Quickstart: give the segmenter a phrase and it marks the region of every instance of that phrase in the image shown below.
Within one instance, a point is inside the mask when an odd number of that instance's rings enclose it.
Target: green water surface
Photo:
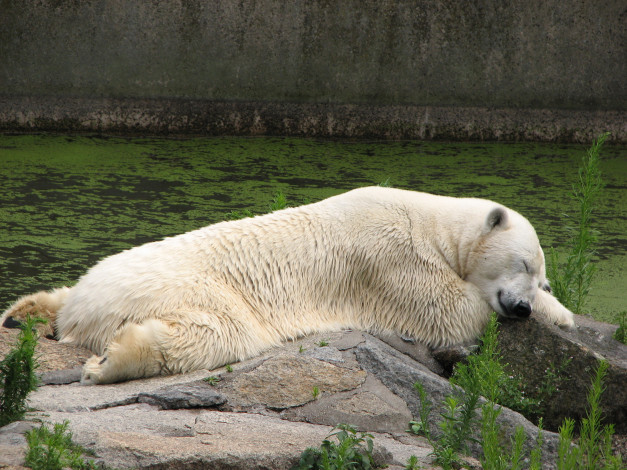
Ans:
[[[577,207],[569,197],[585,147],[576,145],[471,143],[324,141],[289,138],[111,138],[80,136],[0,135],[0,306],[2,310],[19,295],[75,282],[86,269],[103,257],[144,242],[160,239],[222,220],[230,210],[247,208],[256,213],[266,212],[274,192],[282,190],[291,206],[311,202],[358,187],[389,181],[395,187],[431,192],[445,195],[483,197],[498,201],[526,215],[535,226],[545,250],[550,245],[563,252]],[[602,152],[602,168],[606,189],[594,221],[600,233],[597,272],[586,310],[601,320],[612,321],[627,305],[627,147],[605,146]]]

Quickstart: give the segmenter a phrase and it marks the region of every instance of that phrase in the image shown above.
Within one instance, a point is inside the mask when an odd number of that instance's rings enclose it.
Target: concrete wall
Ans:
[[[395,0],[179,0],[42,0],[38,1],[0,0],[0,129],[54,129],[164,132],[257,133],[399,137],[491,138],[534,138],[544,140],[584,140],[603,130],[612,130],[616,139],[626,141],[627,77],[626,7],[624,0]]]

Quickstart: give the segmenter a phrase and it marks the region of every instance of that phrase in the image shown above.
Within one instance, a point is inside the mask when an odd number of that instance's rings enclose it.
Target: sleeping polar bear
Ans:
[[[470,341],[481,333],[493,310],[504,317],[528,317],[533,310],[557,325],[573,326],[573,315],[548,292],[543,253],[534,229],[526,219],[514,211],[488,200],[446,197],[383,187],[365,187],[312,204],[243,220],[224,222],[124,251],[100,261],[71,288],[65,287],[20,298],[0,319],[6,326],[29,313],[47,317],[54,323],[57,337],[63,342],[84,346],[99,354],[87,360],[81,381],[85,384],[111,383],[136,378],[213,368],[251,357],[283,341],[311,333],[345,328],[405,334],[434,347]]]

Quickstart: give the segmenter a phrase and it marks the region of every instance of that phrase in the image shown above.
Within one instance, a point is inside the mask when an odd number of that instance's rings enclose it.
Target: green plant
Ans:
[[[34,355],[38,337],[35,327],[38,323],[46,323],[43,319],[27,316],[25,321],[20,326],[21,331],[15,346],[0,363],[0,382],[2,386],[0,393],[0,427],[22,418],[26,412],[26,399],[28,394],[37,388],[38,380],[35,374],[38,364]]]
[[[270,212],[272,212],[283,209],[287,207],[287,200],[285,196],[281,191],[277,191],[269,207]]]
[[[320,448],[308,448],[301,454],[299,462],[291,470],[369,470],[375,468],[372,455],[373,447],[373,435],[361,432],[358,436],[355,428],[346,424],[340,424],[335,429],[322,443]],[[330,439],[335,438],[337,443]]]
[[[306,350],[307,349],[302,346],[304,345],[300,345],[299,348],[299,353],[301,353],[301,354],[305,352]]]
[[[420,421],[409,421],[410,428],[408,431],[415,434],[424,436],[430,439],[431,437],[429,421],[428,421],[432,408],[432,403],[429,399],[422,383],[416,382],[413,386],[419,395],[420,407],[419,417]]]
[[[595,254],[595,246],[597,239],[597,234],[592,228],[591,217],[598,197],[603,187],[599,165],[599,151],[610,133],[604,133],[595,140],[583,159],[579,172],[578,182],[573,188],[573,197],[579,204],[578,229],[570,229],[571,248],[562,271],[559,267],[558,257],[555,250],[551,250],[549,269],[549,277],[552,282],[552,289],[554,294],[562,304],[577,314],[582,312],[585,299],[589,291],[592,278],[596,268],[592,263],[592,258]]]
[[[415,455],[411,455],[413,456],[410,456],[405,466],[405,470],[418,470],[422,467],[418,464],[418,459]]]
[[[219,377],[215,376],[210,376],[203,379],[203,380],[209,384],[209,385],[214,386],[221,380]]]
[[[392,185],[389,178],[386,178],[386,179],[378,184],[378,186],[383,187],[392,187]]]
[[[609,365],[606,361],[600,361],[595,374],[587,397],[588,407],[586,418],[582,419],[578,446],[573,446],[572,441],[575,422],[567,417],[559,430],[560,440],[558,451],[558,470],[619,470],[624,468],[621,457],[612,454],[611,441],[614,430],[613,425],[601,426],[601,419],[600,399],[603,392],[603,381]]]
[[[44,424],[25,433],[28,446],[27,452],[25,456],[25,465],[35,470],[59,470],[69,468],[74,470],[93,469],[97,468],[93,461],[85,462],[82,456],[85,452],[83,448],[72,441],[72,434],[68,429],[69,421],[62,423],[54,424],[52,431]]]
[[[561,362],[559,366],[556,366],[554,362],[550,361],[549,365],[545,371],[543,382],[541,383],[537,393],[541,404],[557,392],[564,381],[569,380],[565,373],[573,358],[564,358]]]
[[[444,410],[441,414],[443,419],[439,423],[441,432],[437,439],[430,428],[429,419],[433,404],[428,400],[423,384],[417,383],[413,386],[418,392],[420,399],[420,421],[411,421],[409,431],[416,434],[425,436],[434,448],[432,454],[436,463],[446,469],[453,468],[461,463],[460,452],[467,451],[466,442],[473,439],[471,435],[476,422],[476,412],[478,408],[479,395],[475,392],[469,391],[463,393],[458,389],[455,396],[451,395],[445,397]]]
[[[578,447],[573,445],[572,443],[575,421],[569,418],[565,418],[564,422],[559,428],[558,463],[557,461],[558,470],[567,470],[576,469],[581,457],[581,449]]]
[[[611,450],[608,454],[607,450],[611,448],[611,438],[614,433],[613,425],[601,426],[602,415],[601,417],[600,399],[604,389],[602,384],[610,364],[606,361],[601,361],[598,366],[588,396],[588,409],[586,418],[582,420],[579,445],[583,452],[585,465],[583,468],[587,470],[594,470],[611,461],[612,457]]]
[[[543,421],[541,417],[538,424],[538,434],[536,439],[536,443],[530,454],[530,463],[529,470],[542,470],[542,449],[544,440],[543,427]]]
[[[225,369],[227,373],[231,373],[233,372],[233,368],[232,365],[228,364],[225,367]]]
[[[477,353],[470,355],[465,363],[457,363],[450,381],[466,390],[470,390],[493,402],[527,415],[532,414],[538,410],[539,402],[532,398],[525,396],[520,385],[521,380],[514,376],[510,376],[506,371],[507,364],[503,364],[499,349],[498,334],[498,320],[497,315],[493,314],[480,340],[480,347]]]
[[[452,383],[463,388],[456,388],[454,394],[445,398],[444,411],[441,415],[443,419],[439,424],[441,431],[440,436],[435,438],[429,426],[429,417],[432,407],[422,384],[413,384],[420,397],[420,421],[411,421],[409,432],[426,436],[434,448],[433,454],[437,463],[447,470],[460,464],[460,453],[467,450],[466,443],[475,440],[472,436],[476,423],[480,422],[483,453],[482,464],[484,469],[497,470],[510,470],[522,468],[523,456],[523,448],[526,438],[523,428],[519,426],[507,446],[502,442],[502,431],[497,419],[501,412],[501,407],[497,405],[498,401],[524,403],[525,399],[519,391],[515,393],[517,382],[506,374],[499,352],[498,342],[497,317],[493,315],[481,339],[481,346],[478,353],[468,357],[467,362],[458,364],[451,379]],[[531,468],[540,469],[542,434],[541,429],[531,456]],[[479,407],[480,396],[484,396],[487,400],[481,407],[481,418],[477,421],[476,412]]]
[[[487,402],[482,405],[481,431],[483,456],[481,460],[482,466],[485,470],[516,470],[521,468],[523,455],[523,447],[526,437],[523,427],[517,427],[513,437],[510,441],[511,450],[509,451],[501,444],[501,429],[497,422],[497,419],[501,412],[501,408],[496,405],[492,402]]]
[[[320,392],[319,387],[315,386],[314,386],[312,390],[312,395],[314,399],[314,400],[318,398],[320,394]]]
[[[627,311],[624,311],[619,314],[618,322],[619,326],[615,332],[613,336],[616,340],[624,344],[627,344]]]
[[[324,347],[329,345],[328,341],[322,340],[317,343],[316,344],[320,347]]]
[[[244,209],[240,210],[233,210],[225,214],[225,220],[229,221],[242,219],[245,218],[254,217],[254,214],[248,209]]]

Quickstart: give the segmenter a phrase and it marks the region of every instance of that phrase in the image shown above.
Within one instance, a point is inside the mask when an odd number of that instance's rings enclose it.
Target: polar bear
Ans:
[[[392,188],[364,187],[312,204],[236,221],[223,222],[170,238],[136,247],[101,260],[71,288],[65,287],[24,297],[4,312],[0,320],[5,325],[35,312],[52,320],[59,341],[84,346],[98,354],[87,361],[82,375],[83,384],[98,384],[212,368],[249,358],[281,342],[311,333],[351,328],[374,332],[393,332],[411,336],[433,347],[465,342],[479,336],[493,310],[505,317],[526,318],[534,311],[560,326],[573,326],[573,314],[550,295],[545,273],[544,256],[533,227],[522,215],[497,203],[482,199],[449,197]]]

